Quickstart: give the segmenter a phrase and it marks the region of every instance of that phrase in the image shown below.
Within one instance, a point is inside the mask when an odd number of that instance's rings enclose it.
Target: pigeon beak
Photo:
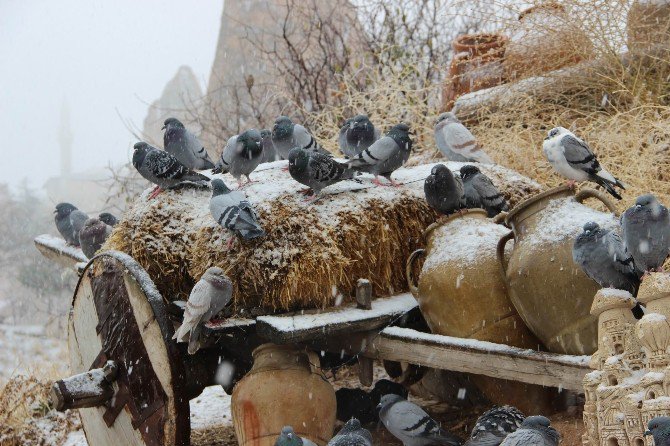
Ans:
[[[166,128],[165,124],[161,129],[162,130],[166,129]]]
[[[647,429],[644,433],[644,436],[647,436],[652,435],[652,432],[648,430]]]

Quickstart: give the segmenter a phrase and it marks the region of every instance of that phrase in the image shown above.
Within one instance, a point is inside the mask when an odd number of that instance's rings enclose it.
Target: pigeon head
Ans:
[[[587,222],[583,227],[583,231],[586,233],[591,233],[596,231],[600,228],[598,224],[594,222]]]
[[[472,165],[464,165],[466,166],[461,167],[460,172],[461,178],[464,180],[468,178],[472,177],[480,173],[480,169],[476,166]]]
[[[404,123],[400,123],[392,127],[387,134],[387,136],[392,138],[400,147],[404,146],[407,150],[411,151],[412,145],[412,141],[410,138],[410,129],[408,125]]]
[[[184,128],[184,126],[178,119],[171,117],[172,118],[168,118],[164,121],[164,125],[162,129],[179,128]]]
[[[232,290],[232,282],[221,268],[217,267],[209,267],[205,272],[201,278],[206,281],[215,287],[221,289],[228,289]]]
[[[268,129],[262,129],[260,132],[261,138],[263,140],[265,140],[272,137],[272,131]]]
[[[59,219],[64,218],[70,215],[70,213],[77,209],[78,208],[69,203],[64,202],[57,204],[57,205],[54,212],[56,214],[56,218]]]
[[[291,426],[285,426],[282,430],[280,435],[275,444],[275,446],[302,446],[303,442],[301,438],[296,434]]]
[[[134,151],[132,159],[133,164],[137,169],[143,163],[147,153],[153,149],[148,143],[144,142],[137,142],[133,147]]]
[[[92,235],[103,235],[107,229],[107,225],[103,222],[96,218],[89,218],[84,224],[83,230],[87,232]]]
[[[366,130],[371,124],[371,123],[367,115],[360,114],[362,115],[357,115],[349,120],[348,119],[350,129],[354,131],[358,129],[359,130],[361,129]]]
[[[261,134],[258,130],[254,129],[250,129],[240,134],[237,138],[237,142],[242,144],[244,149],[244,153],[248,153],[250,160],[254,155],[258,155],[262,151],[261,138]]]
[[[383,395],[380,400],[379,404],[377,406],[377,410],[379,411],[400,401],[404,400],[405,399],[401,396],[396,394],[390,393],[389,394]]]
[[[294,173],[299,172],[303,172],[307,167],[309,160],[309,155],[306,150],[296,147],[289,151],[288,158],[289,166],[289,170]]]
[[[663,212],[663,207],[656,197],[652,194],[646,194],[641,196],[636,199],[636,207],[639,209],[644,209],[650,212],[653,218],[658,218]]]
[[[567,134],[571,133],[566,129],[562,127],[555,127],[550,130],[545,138],[545,141],[551,140],[555,138],[560,137],[566,134]]]
[[[663,440],[670,438],[670,417],[664,416],[659,417],[652,418],[648,423],[647,430],[644,436],[653,435],[654,440],[655,444],[665,444]]]
[[[438,177],[440,177],[446,174],[451,174],[451,172],[446,165],[442,164],[436,164],[431,170],[431,176]]]
[[[447,123],[460,122],[453,112],[446,112],[445,113],[441,113],[438,117],[435,122],[435,124],[436,128],[439,124],[444,123],[443,125]]]
[[[211,181],[212,189],[212,196],[216,196],[229,193],[231,191],[230,190],[224,182],[223,180],[219,179],[215,179]]]
[[[99,220],[110,226],[114,226],[118,223],[118,219],[113,215],[110,213],[105,212],[100,214],[99,213],[98,219],[99,217]]]
[[[521,427],[530,428],[545,427],[549,427],[551,423],[549,419],[545,417],[540,415],[534,416],[529,416],[522,422]]]
[[[290,137],[293,131],[294,124],[290,118],[286,116],[281,116],[276,119],[273,127],[272,134],[273,139],[277,139],[281,140]]]

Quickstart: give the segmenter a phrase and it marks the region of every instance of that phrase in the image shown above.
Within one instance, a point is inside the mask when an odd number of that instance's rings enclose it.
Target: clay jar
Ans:
[[[627,30],[628,46],[631,51],[637,53],[644,52],[651,49],[654,45],[665,44],[667,45],[670,40],[670,4],[666,2],[661,2],[649,0],[635,0],[631,6],[627,16]]]
[[[455,54],[450,65],[449,72],[443,93],[443,108],[447,110],[451,109],[456,98],[467,93],[503,84],[503,69],[502,60],[507,39],[503,36],[498,34],[468,34],[459,36],[451,43]]]
[[[575,19],[568,14],[563,6],[557,3],[550,2],[534,6],[522,12],[510,31],[510,38],[506,48],[504,65],[505,69],[505,74],[508,79],[518,79],[533,76],[574,64],[592,57],[593,51],[593,45],[589,38],[576,24]]]
[[[316,369],[320,363],[317,355],[290,345],[263,344],[253,351],[254,364],[251,370],[234,388],[231,405],[233,421],[238,442],[242,446],[273,446],[283,427],[288,425],[292,426],[298,435],[321,446],[326,445],[333,433],[336,414],[336,401],[334,389]]]
[[[539,341],[526,327],[508,298],[503,280],[500,276],[496,252],[497,241],[508,232],[504,226],[494,223],[482,209],[469,209],[443,218],[426,229],[423,236],[427,240],[426,257],[417,286],[412,275],[412,262],[420,255],[422,250],[413,253],[408,260],[407,274],[410,288],[428,325],[433,333],[454,337],[475,339],[531,349],[538,349]],[[482,376],[472,375],[470,379],[489,400],[496,404],[512,404],[529,413],[550,411],[551,391],[546,388]]]
[[[572,258],[573,241],[587,222],[594,221],[604,228],[613,229],[618,225],[613,214],[601,212],[581,204],[586,198],[596,198],[602,202],[614,213],[616,208],[602,192],[584,188],[576,196],[571,188],[563,186],[539,194],[521,203],[510,212],[505,222],[513,231],[502,238],[498,245],[497,252],[501,275],[506,284],[510,299],[527,326],[551,352],[578,355],[590,355],[597,349],[597,321],[590,313],[593,298],[599,288],[598,284],[586,276]],[[514,247],[508,262],[504,255],[505,244],[514,238]]]

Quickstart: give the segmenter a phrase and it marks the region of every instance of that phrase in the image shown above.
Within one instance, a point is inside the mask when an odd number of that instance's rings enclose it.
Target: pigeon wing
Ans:
[[[487,163],[491,163],[492,161],[488,155],[481,149],[474,135],[462,124],[457,122],[453,122],[444,127],[445,137],[445,141],[453,152],[462,156],[468,160],[471,161]]]
[[[602,169],[594,154],[587,144],[579,139],[571,135],[565,135],[561,141],[564,151],[564,155],[567,161],[572,168],[583,171],[590,175],[595,175]]]
[[[351,167],[364,167],[379,164],[385,162],[400,150],[399,146],[394,139],[388,136],[384,136],[351,160],[347,164]]]
[[[204,146],[198,138],[194,134],[189,131],[185,131],[185,137],[187,149],[191,151],[196,158],[200,161],[202,168],[209,169],[213,168],[214,164],[208,154]]]
[[[174,334],[173,339],[177,339],[178,342],[185,342],[187,334],[191,333],[194,328],[200,323],[203,317],[209,310],[211,303],[211,296],[209,292],[209,285],[206,281],[200,280],[195,285],[191,292],[187,301],[186,307],[182,324]]]
[[[528,429],[520,429],[509,435],[503,441],[499,446],[551,446],[551,443],[547,442],[544,437],[540,432]]]
[[[165,151],[157,150],[153,150],[148,152],[145,159],[147,167],[154,176],[159,179],[179,180],[189,173],[189,169],[179,162],[176,158]]]
[[[311,178],[321,183],[326,183],[339,180],[345,177],[346,166],[335,161],[332,157],[318,153],[311,153],[308,163],[308,170]]]

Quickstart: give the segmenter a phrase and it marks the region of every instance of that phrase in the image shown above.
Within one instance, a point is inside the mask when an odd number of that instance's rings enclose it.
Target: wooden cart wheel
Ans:
[[[171,339],[174,329],[167,316],[165,305],[160,294],[144,269],[128,255],[114,251],[108,251],[93,258],[85,268],[77,285],[69,318],[69,334],[68,338],[71,372],[76,374],[100,367],[108,360],[115,361],[118,366],[118,374],[113,385],[116,394],[103,406],[79,409],[87,441],[91,446],[124,445],[153,445],[176,446],[189,444],[190,430],[188,399],[184,396],[184,376],[183,365],[175,344]]]

